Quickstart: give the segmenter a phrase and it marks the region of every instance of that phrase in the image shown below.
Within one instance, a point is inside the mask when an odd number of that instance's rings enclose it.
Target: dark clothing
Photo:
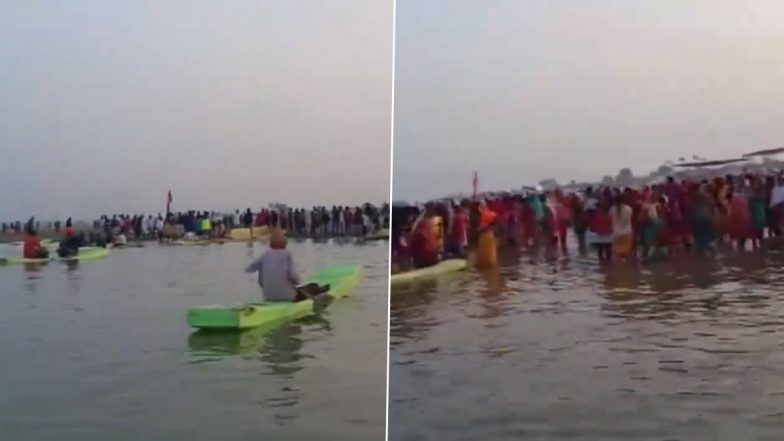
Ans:
[[[63,258],[72,257],[78,255],[78,250],[81,243],[81,239],[77,236],[72,236],[62,241],[57,251],[59,257]]]
[[[330,285],[321,286],[315,283],[308,283],[310,284],[303,285],[296,288],[296,295],[295,302],[303,301],[315,296],[328,292],[330,289]]]
[[[249,211],[248,211],[244,214],[243,219],[243,224],[245,228],[250,228],[253,224],[253,214]]]

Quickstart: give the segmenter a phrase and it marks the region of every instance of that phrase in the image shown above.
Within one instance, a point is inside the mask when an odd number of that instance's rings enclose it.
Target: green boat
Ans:
[[[109,254],[109,250],[105,248],[95,247],[85,247],[79,249],[79,254],[72,257],[63,258],[56,256],[41,259],[39,258],[0,258],[0,264],[45,264],[54,261],[69,262],[95,260],[107,257]]]
[[[431,267],[424,268],[392,275],[390,279],[391,286],[397,286],[412,283],[424,279],[433,279],[448,273],[456,272],[467,268],[467,261],[464,259],[447,259]]]
[[[314,303],[311,299],[298,302],[264,302],[230,306],[211,305],[188,308],[187,321],[190,326],[203,330],[239,330],[263,327],[267,328],[289,321],[308,316],[314,313]],[[331,288],[329,293],[335,300],[343,297],[350,293],[357,285],[361,278],[361,267],[357,265],[348,265],[323,268],[309,278],[308,282],[322,285],[329,284]]]

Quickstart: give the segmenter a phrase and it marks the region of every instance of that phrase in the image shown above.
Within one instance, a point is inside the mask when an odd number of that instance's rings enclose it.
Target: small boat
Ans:
[[[235,228],[229,231],[227,235],[231,239],[240,241],[255,240],[265,240],[274,230],[266,226],[261,227],[243,228]],[[280,231],[285,234],[285,229]]]
[[[212,243],[209,239],[201,239],[197,240],[181,240],[165,241],[160,243],[160,245],[169,246],[203,246],[208,245]]]
[[[363,239],[365,241],[371,241],[388,240],[389,238],[389,230],[385,229],[383,229],[372,235],[365,236]]]
[[[269,234],[264,236],[256,236],[252,239],[248,238],[243,239],[239,238],[226,237],[218,238],[213,238],[209,240],[213,243],[221,244],[228,243],[247,243],[255,241],[265,242],[269,240]]]
[[[45,264],[53,261],[70,262],[95,260],[107,257],[109,254],[109,249],[97,247],[87,247],[79,249],[79,253],[75,256],[63,258],[55,255],[51,257],[41,259],[37,258],[0,258],[0,264]]]
[[[146,245],[142,242],[128,242],[124,244],[112,244],[111,247],[114,248],[141,248],[145,246]]]
[[[262,327],[267,328],[314,314],[314,303],[312,299],[295,302],[263,302],[229,306],[213,305],[192,307],[187,310],[187,322],[192,327],[203,330],[241,330]],[[329,295],[336,300],[349,294],[357,285],[361,278],[361,268],[358,264],[323,268],[309,278],[308,282],[323,285],[330,285]]]
[[[425,279],[431,279],[436,278],[445,274],[456,272],[467,268],[467,261],[464,259],[447,259],[431,267],[414,270],[392,275],[390,279],[391,286],[397,286],[406,284]]]

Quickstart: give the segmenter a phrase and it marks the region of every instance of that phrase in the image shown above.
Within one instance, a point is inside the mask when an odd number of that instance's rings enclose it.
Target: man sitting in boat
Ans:
[[[269,301],[282,301],[295,302],[307,299],[319,294],[329,291],[329,286],[321,286],[314,284],[308,284],[300,287],[301,279],[296,269],[293,257],[286,248],[287,240],[282,232],[276,230],[270,237],[270,247],[262,256],[247,267],[245,272],[252,273],[257,272],[259,286],[261,287],[264,300]]]
[[[46,248],[41,245],[41,240],[37,237],[37,233],[33,228],[28,228],[23,247],[23,258],[42,259],[48,258],[49,252]]]
[[[82,238],[75,234],[73,230],[66,230],[66,238],[61,242],[57,250],[58,257],[65,258],[77,256],[80,245],[81,247]]]
[[[127,239],[125,235],[126,234],[121,233],[114,237],[113,241],[113,245],[116,247],[122,247],[126,245],[127,245]]]

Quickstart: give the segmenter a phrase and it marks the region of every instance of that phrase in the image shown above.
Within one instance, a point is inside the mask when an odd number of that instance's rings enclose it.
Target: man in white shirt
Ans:
[[[148,225],[145,218],[142,217],[139,221],[140,237],[136,240],[146,237],[148,233],[149,229],[148,230]]]
[[[363,217],[364,235],[368,235],[369,234],[374,230],[373,223],[370,216],[365,212],[364,211],[362,215]]]
[[[148,217],[146,220],[146,228],[148,233],[150,234],[157,235],[156,224],[155,218],[151,215],[148,215]]]
[[[159,213],[157,219],[155,219],[155,225],[154,229],[156,233],[161,233],[163,230],[164,222],[162,217]]]

